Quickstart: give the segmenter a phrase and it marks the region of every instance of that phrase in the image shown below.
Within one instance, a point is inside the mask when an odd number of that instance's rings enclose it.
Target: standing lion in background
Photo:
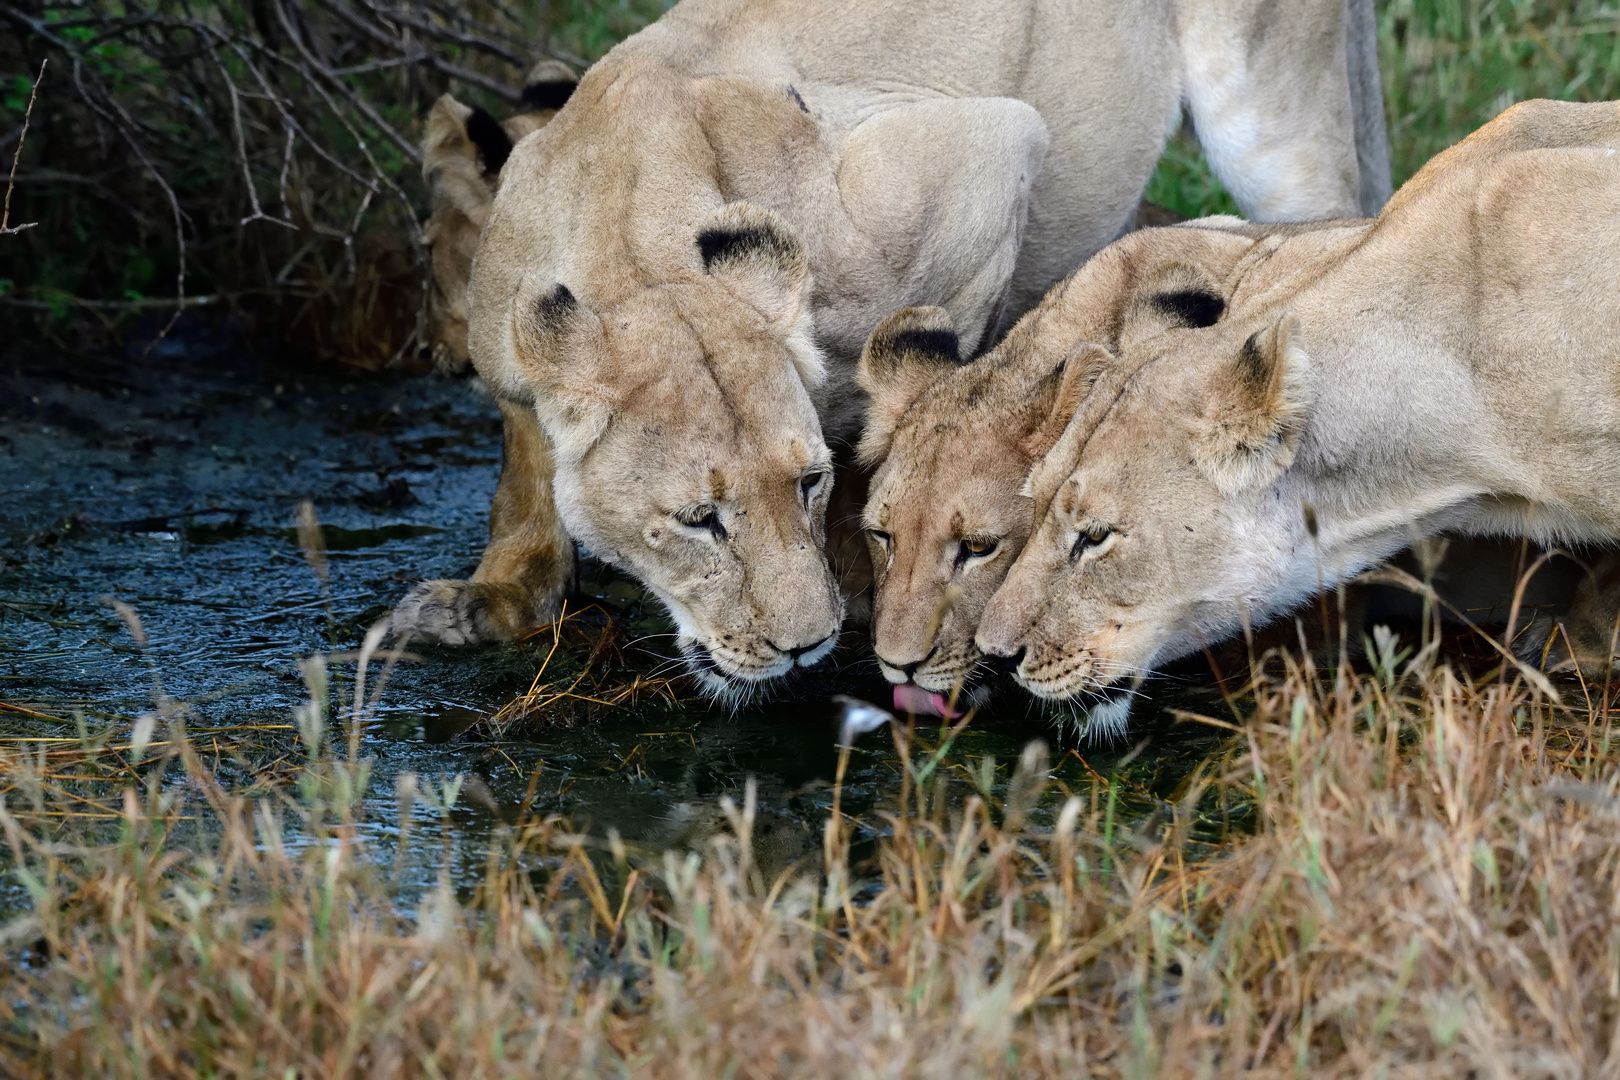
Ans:
[[[1370,0],[1192,2],[863,3],[687,0],[594,66],[552,122],[513,149],[477,249],[468,296],[468,347],[474,366],[504,405],[507,454],[489,548],[471,581],[420,584],[395,612],[398,631],[450,643],[500,639],[551,615],[572,577],[574,540],[640,578],[673,612],[681,651],[710,688],[723,693],[813,663],[833,647],[845,602],[824,552],[835,446],[853,445],[865,406],[851,374],[868,331],[894,307],[932,303],[950,312],[957,356],[978,350],[1065,273],[1126,229],[1164,144],[1185,108],[1216,171],[1249,216],[1269,220],[1348,216],[1377,210],[1389,189]],[[858,555],[845,569],[850,592],[865,585]],[[840,491],[858,505],[858,483]]]
[[[517,140],[547,125],[576,89],[578,76],[566,65],[556,60],[542,60],[529,71],[522,92],[523,110],[500,122],[481,108],[467,106],[448,94],[441,95],[428,114],[423,142],[423,178],[429,194],[430,212],[422,233],[429,250],[431,276],[425,306],[425,340],[438,370],[444,374],[461,375],[468,371],[466,290],[478,242],[498,186],[500,173]]]

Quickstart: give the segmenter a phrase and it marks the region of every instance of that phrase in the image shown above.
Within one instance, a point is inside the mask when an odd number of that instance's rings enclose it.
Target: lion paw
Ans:
[[[1603,679],[1620,668],[1620,657],[1612,656],[1606,642],[1597,640],[1600,635],[1582,622],[1539,613],[1513,643],[1513,651],[1521,661],[1549,673],[1578,672],[1587,679]]]
[[[528,627],[547,620],[551,615],[549,607],[518,585],[442,580],[422,582],[412,588],[392,614],[392,626],[395,636],[452,646],[471,645],[510,640]]]

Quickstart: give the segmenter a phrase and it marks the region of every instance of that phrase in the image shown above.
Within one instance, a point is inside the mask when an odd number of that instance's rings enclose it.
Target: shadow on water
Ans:
[[[497,410],[471,387],[434,378],[344,379],[261,366],[203,337],[169,348],[163,363],[76,362],[63,370],[0,370],[0,704],[0,732],[10,741],[69,734],[76,713],[93,728],[124,724],[151,707],[154,685],[190,707],[189,727],[212,737],[213,755],[251,778],[297,748],[287,717],[308,693],[297,662],[315,653],[350,650],[416,579],[466,576],[478,562],[501,450]],[[723,824],[717,800],[757,778],[763,863],[781,865],[818,848],[835,768],[836,691],[886,704],[888,690],[856,645],[843,650],[827,675],[788,698],[726,712],[681,692],[652,695],[632,707],[555,709],[541,721],[492,726],[490,717],[537,681],[551,644],[544,639],[481,650],[426,650],[394,670],[364,740],[374,764],[367,821],[384,838],[399,821],[393,780],[407,770],[440,789],[462,777],[454,809],[425,827],[474,841],[529,796],[535,809],[649,849],[697,844]],[[1222,732],[1168,720],[1167,706],[1228,717],[1207,672],[1161,681],[1139,708],[1129,744],[1101,748],[1077,745],[1016,691],[1000,692],[953,743],[945,767],[962,773],[964,794],[985,774],[1004,784],[1024,744],[1039,737],[1053,745],[1054,793],[1111,791],[1135,820],[1150,818],[1216,747]],[[581,603],[612,613],[622,639],[614,664],[626,678],[667,665],[668,627],[633,582],[587,572]],[[868,735],[852,756],[842,806],[881,829],[875,809],[892,804],[901,775],[887,734]],[[292,515],[302,499],[312,499],[325,528],[331,579],[323,589],[298,547]],[[150,644],[139,650],[108,599],[123,600],[140,615]],[[261,746],[221,733],[256,726],[272,732]],[[544,677],[561,679],[583,662],[564,656]],[[460,858],[471,875],[481,866],[476,842]]]

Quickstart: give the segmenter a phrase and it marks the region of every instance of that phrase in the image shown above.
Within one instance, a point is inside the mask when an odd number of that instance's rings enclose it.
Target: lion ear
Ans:
[[[1105,347],[1082,341],[1049,373],[1040,380],[1031,396],[1032,405],[1026,434],[1020,441],[1020,447],[1031,460],[1043,458],[1056,443],[1086,396],[1104,371],[1118,360]]]
[[[510,152],[512,144],[498,123],[483,110],[470,108],[446,93],[433,104],[428,116],[423,144],[423,178],[429,192],[430,220],[446,209],[460,212],[480,227],[494,198],[493,185],[485,173],[496,174]]]
[[[1214,325],[1226,311],[1227,299],[1220,283],[1204,268],[1185,262],[1171,262],[1160,265],[1148,273],[1136,287],[1123,314],[1119,339],[1122,352],[1135,343],[1171,329],[1208,327]]]
[[[559,461],[577,462],[605,430],[620,402],[609,392],[611,382],[601,377],[605,341],[600,317],[580,302],[563,283],[546,283],[525,276],[512,300],[512,329],[517,361],[533,389],[534,402],[542,425],[551,440]]]
[[[808,332],[811,286],[808,258],[795,230],[780,215],[745,202],[732,202],[711,214],[697,234],[696,245],[705,272],[723,283],[743,301],[756,309],[768,322],[791,332],[799,328]]]
[[[902,417],[927,388],[961,363],[959,340],[950,314],[941,307],[908,307],[890,314],[875,328],[865,344],[856,372],[856,382],[871,398],[858,457],[863,464],[874,465],[886,456],[895,431]]]
[[[464,105],[448,93],[439,97],[429,111],[423,142],[424,177],[431,182],[433,172],[449,166],[471,171],[472,175],[492,177],[498,173],[513,149],[513,142],[500,123],[482,107]]]
[[[561,61],[549,57],[537,62],[526,75],[521,97],[524,106],[531,110],[540,111],[561,109],[571,97],[578,84],[578,76],[572,67]]]
[[[1226,495],[1269,483],[1293,463],[1314,399],[1315,363],[1304,348],[1302,328],[1297,317],[1285,312],[1273,325],[1250,336],[1220,376],[1194,444],[1199,465]]]

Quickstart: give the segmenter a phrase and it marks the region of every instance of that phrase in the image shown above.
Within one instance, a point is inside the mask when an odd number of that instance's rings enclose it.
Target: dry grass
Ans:
[[[1614,1073],[1620,1005],[1620,829],[1606,689],[1572,710],[1499,673],[1471,683],[1448,667],[1402,672],[1388,647],[1368,675],[1294,665],[1259,686],[1228,746],[1147,821],[1123,828],[1105,785],[1069,796],[1046,789],[1044,749],[1031,746],[1003,796],[964,788],[928,741],[895,733],[900,789],[873,857],[850,864],[851,823],[833,807],[820,862],[765,881],[751,860],[752,805],[725,807],[733,829],[702,851],[643,861],[520,810],[495,832],[481,885],[411,897],[396,887],[404,865],[440,854],[405,832],[379,850],[355,817],[368,766],[315,734],[296,788],[252,796],[225,789],[172,708],[138,777],[72,779],[61,766],[90,749],[0,750],[11,869],[32,892],[32,911],[5,927],[0,1071],[19,1076],[509,1076],[911,1076],[1178,1075],[1600,1076]],[[116,834],[64,830],[61,816],[86,797],[116,813]],[[1254,834],[1219,836],[1221,807],[1252,810]],[[449,813],[441,797],[407,781],[399,788],[421,813]],[[307,741],[318,708],[300,712]]]
[[[635,671],[625,664],[623,632],[612,614],[598,604],[569,612],[566,605],[559,620],[529,632],[520,640],[545,644],[547,651],[529,687],[477,725],[479,735],[498,736],[560,723],[570,727],[605,710],[643,706],[658,700],[675,704],[689,681],[679,675],[672,677]],[[560,652],[567,673],[552,670]]]

